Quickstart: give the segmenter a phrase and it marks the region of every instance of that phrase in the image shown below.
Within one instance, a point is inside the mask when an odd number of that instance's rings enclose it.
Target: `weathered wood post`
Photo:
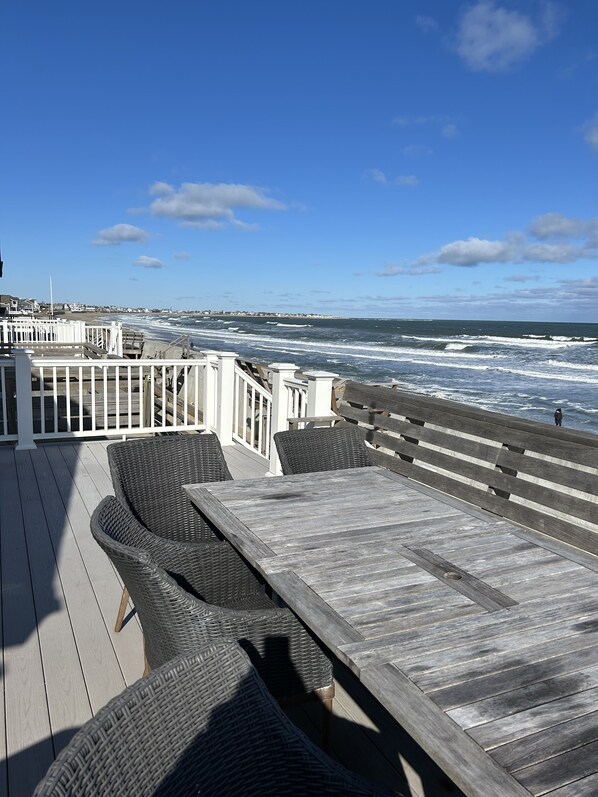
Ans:
[[[307,417],[326,417],[331,415],[332,393],[333,381],[338,375],[330,372],[322,371],[303,372],[308,381],[307,404]]]
[[[36,445],[33,439],[32,385],[32,360],[33,350],[21,348],[14,348],[13,352],[15,367],[16,402],[17,410],[17,428],[18,438],[16,450],[36,449]]]
[[[288,427],[288,416],[289,412],[287,391],[285,385],[285,379],[293,376],[298,369],[296,365],[288,363],[275,363],[268,366],[272,373],[272,414],[270,434],[270,468],[269,475],[278,475],[282,472],[274,441],[274,434],[279,431],[285,431]]]
[[[217,422],[216,411],[216,379],[218,356],[218,352],[214,350],[202,350],[201,353],[205,359],[205,367],[203,379],[202,412],[203,423],[207,431],[215,431]]]
[[[235,362],[238,354],[231,352],[218,352],[218,358],[216,432],[222,446],[232,445],[234,398]]]

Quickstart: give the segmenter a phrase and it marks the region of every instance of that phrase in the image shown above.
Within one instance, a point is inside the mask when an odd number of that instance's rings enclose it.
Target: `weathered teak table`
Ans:
[[[598,558],[506,522],[376,467],[186,487],[191,500],[214,523],[316,634],[358,677],[466,794],[478,797],[510,797],[548,794],[552,797],[587,797],[598,794]]]

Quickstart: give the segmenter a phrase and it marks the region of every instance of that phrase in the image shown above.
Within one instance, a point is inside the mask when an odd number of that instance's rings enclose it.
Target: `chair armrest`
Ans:
[[[333,684],[332,665],[319,644],[289,609],[274,607],[262,610],[232,610],[209,604],[184,591],[167,573],[162,572],[162,582],[166,592],[176,605],[177,620],[171,624],[170,633],[177,636],[175,643],[179,653],[193,652],[198,646],[223,641],[238,642],[246,652],[270,691],[278,700],[313,691]],[[150,639],[146,636],[148,661],[155,667],[168,658],[161,649],[163,638]]]

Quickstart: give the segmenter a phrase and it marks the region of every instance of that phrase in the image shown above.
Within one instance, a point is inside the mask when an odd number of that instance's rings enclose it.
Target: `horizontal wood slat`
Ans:
[[[338,408],[339,415],[363,428],[365,438],[374,448],[371,453],[374,462],[395,472],[489,511],[593,553],[598,552],[598,437],[470,407],[453,402],[387,388],[348,382]]]

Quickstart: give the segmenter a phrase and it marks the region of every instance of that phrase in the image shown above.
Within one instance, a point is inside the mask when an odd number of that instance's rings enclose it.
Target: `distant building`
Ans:
[[[13,296],[0,294],[0,316],[4,316],[15,315],[19,313],[19,299]]]

